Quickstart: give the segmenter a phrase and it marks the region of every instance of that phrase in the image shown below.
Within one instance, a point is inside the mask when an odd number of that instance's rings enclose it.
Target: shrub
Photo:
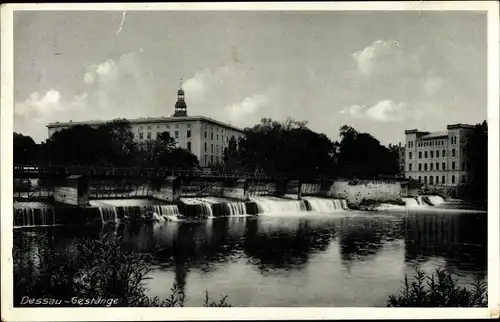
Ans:
[[[418,268],[411,284],[406,273],[405,276],[403,290],[397,295],[391,295],[387,303],[388,307],[487,307],[486,283],[482,282],[478,279],[469,290],[466,287],[460,288],[452,277],[450,273],[444,270],[438,269],[429,277],[426,273]]]
[[[160,306],[165,307],[184,306],[185,296],[183,292],[177,285],[173,285],[170,296],[164,299],[148,297],[143,283],[147,275],[151,270],[152,256],[148,254],[140,254],[122,249],[118,241],[104,237],[103,240],[85,240],[72,247],[68,247],[63,253],[59,253],[50,248],[45,247],[34,257],[23,257],[23,253],[19,249],[13,253],[14,265],[14,305],[21,305],[22,298],[27,295],[33,298],[58,299],[67,300],[73,297],[86,298],[117,299],[117,303],[111,306],[140,307]],[[206,295],[205,306],[230,306],[225,302],[227,297],[223,297],[219,302],[210,300],[207,291]],[[100,306],[110,306],[103,302]],[[67,305],[72,306],[77,304],[68,303]]]

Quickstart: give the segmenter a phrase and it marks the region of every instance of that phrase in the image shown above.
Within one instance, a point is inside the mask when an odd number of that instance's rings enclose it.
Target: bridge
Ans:
[[[265,181],[283,180],[286,176],[279,174],[270,175],[262,173],[252,173],[236,171],[232,172],[212,170],[210,171],[204,171],[197,169],[188,170],[180,169],[129,167],[99,167],[85,166],[63,165],[30,165],[16,164],[13,168],[13,177],[16,179],[29,179],[57,177],[63,178],[72,175],[83,175],[91,177],[104,178],[163,178],[170,177],[193,178],[202,178],[206,180],[237,179],[245,179]]]

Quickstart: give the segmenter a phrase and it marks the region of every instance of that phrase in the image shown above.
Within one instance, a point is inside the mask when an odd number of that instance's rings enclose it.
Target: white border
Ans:
[[[500,227],[499,214],[499,87],[499,7],[497,1],[443,2],[406,2],[402,2],[288,3],[174,3],[167,4],[151,3],[71,4],[7,4],[1,6],[1,123],[0,132],[2,155],[0,160],[1,196],[1,277],[2,284],[1,295],[2,300],[1,307],[2,321],[57,321],[80,320],[84,318],[89,321],[114,320],[183,320],[286,319],[331,319],[335,318],[350,319],[371,318],[375,319],[416,318],[479,318],[498,317],[500,304],[499,281],[499,231]],[[12,239],[12,191],[13,185],[12,172],[13,100],[13,15],[14,10],[125,10],[129,11],[182,10],[303,10],[360,11],[435,10],[488,11],[488,113],[489,139],[488,262],[488,309],[469,308],[441,309],[365,308],[170,308],[166,309],[158,308],[68,308],[51,309],[47,308],[12,308],[12,263],[11,259]]]

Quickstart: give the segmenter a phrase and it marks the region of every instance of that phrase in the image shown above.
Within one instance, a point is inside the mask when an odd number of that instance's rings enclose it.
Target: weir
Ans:
[[[52,207],[46,208],[14,208],[14,220],[13,227],[24,227],[47,226],[52,226],[57,224],[56,222],[55,211]]]

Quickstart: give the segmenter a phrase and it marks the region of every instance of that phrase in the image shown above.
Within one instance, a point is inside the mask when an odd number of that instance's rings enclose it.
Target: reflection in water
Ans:
[[[237,306],[384,306],[387,296],[398,291],[405,273],[417,265],[424,263],[434,269],[439,262],[458,272],[457,276],[468,281],[477,276],[484,278],[486,274],[486,214],[404,213],[379,214],[357,212],[353,215],[326,215],[322,216],[298,215],[217,218],[199,222],[172,222],[114,225],[75,230],[59,227],[31,230],[14,230],[14,252],[23,260],[31,258],[43,247],[52,247],[60,251],[73,247],[82,239],[119,238],[123,247],[139,252],[154,253],[155,268],[148,283],[151,295],[168,296],[171,283],[177,283],[196,306],[203,302],[204,291],[208,290],[215,296],[219,293],[228,295],[230,303]]]

